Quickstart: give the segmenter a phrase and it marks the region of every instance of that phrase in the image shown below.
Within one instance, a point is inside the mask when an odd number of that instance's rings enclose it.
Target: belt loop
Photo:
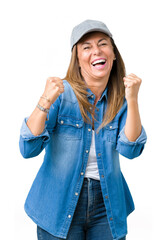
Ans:
[[[88,177],[88,183],[90,186],[92,182],[91,178]]]

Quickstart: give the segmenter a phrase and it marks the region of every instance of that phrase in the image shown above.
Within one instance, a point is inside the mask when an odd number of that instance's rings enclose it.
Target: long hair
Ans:
[[[108,88],[107,93],[107,108],[105,113],[103,119],[102,123],[98,129],[98,131],[105,126],[111,121],[112,121],[120,109],[123,104],[124,100],[125,93],[125,89],[123,81],[123,78],[126,74],[125,66],[122,58],[112,38],[110,38],[113,48],[116,59],[113,63],[109,78],[107,85]],[[89,102],[87,96],[88,92],[87,91],[87,87],[83,78],[80,71],[78,61],[77,52],[77,48],[76,44],[73,48],[70,63],[67,72],[66,76],[64,79],[68,81],[72,88],[77,98],[79,105],[81,114],[85,122],[92,123],[90,119],[89,114],[92,116],[92,120],[96,118],[95,117],[93,113],[94,106],[90,103]]]

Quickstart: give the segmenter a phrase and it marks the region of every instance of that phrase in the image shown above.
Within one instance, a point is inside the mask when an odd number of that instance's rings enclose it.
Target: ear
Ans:
[[[114,59],[112,60],[116,60],[116,57],[114,52]]]

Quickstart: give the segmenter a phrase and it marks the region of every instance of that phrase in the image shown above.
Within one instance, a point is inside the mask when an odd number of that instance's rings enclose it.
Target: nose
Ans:
[[[96,45],[94,46],[93,47],[93,54],[95,55],[99,55],[101,52],[100,48],[98,48],[100,47]]]

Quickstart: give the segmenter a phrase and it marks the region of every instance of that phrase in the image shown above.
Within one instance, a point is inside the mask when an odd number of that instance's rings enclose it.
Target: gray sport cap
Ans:
[[[112,38],[112,34],[111,33],[107,27],[103,22],[95,20],[85,20],[85,21],[74,27],[72,31],[70,43],[71,43],[71,50],[72,50],[74,45],[86,34],[88,33],[97,31],[100,32],[107,34],[108,36]]]

